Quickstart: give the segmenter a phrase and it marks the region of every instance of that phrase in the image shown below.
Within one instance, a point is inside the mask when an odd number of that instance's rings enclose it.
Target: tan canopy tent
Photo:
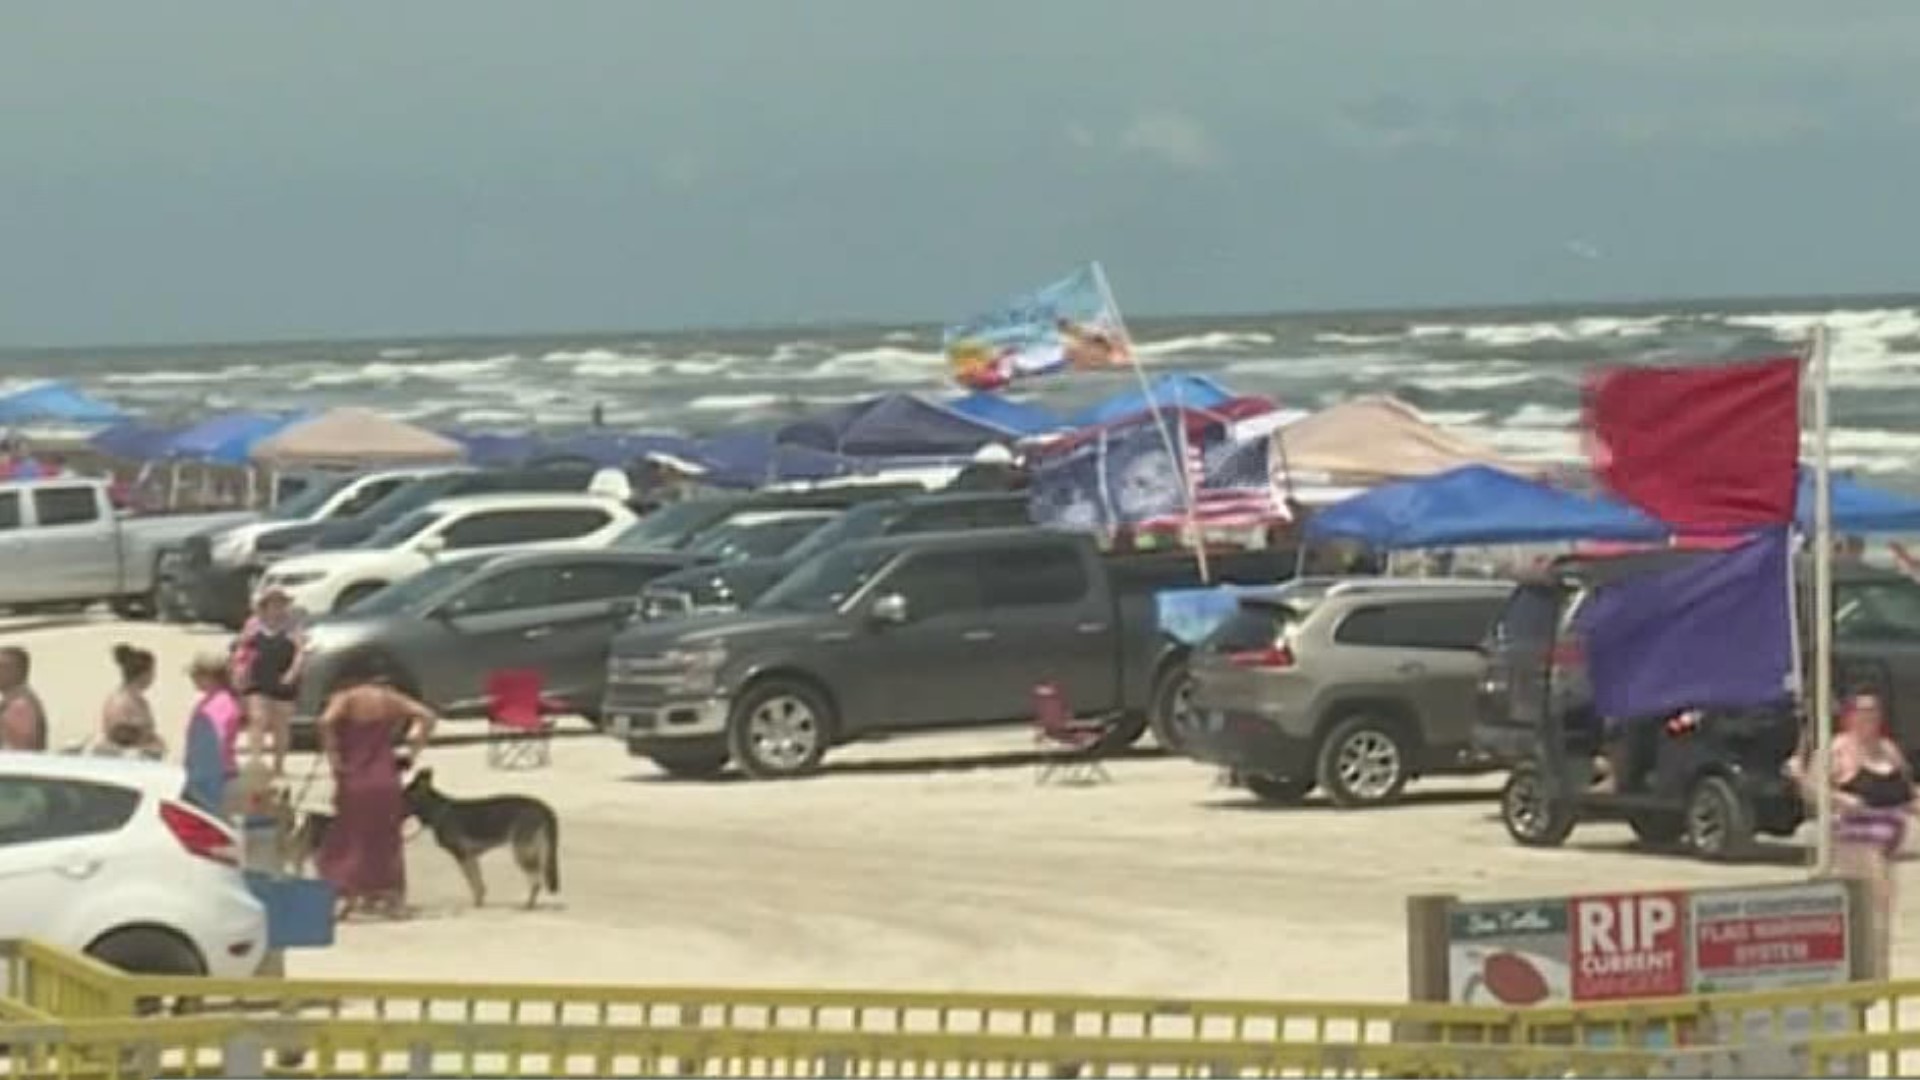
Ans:
[[[1488,466],[1521,475],[1535,475],[1538,468],[1506,458],[1496,451],[1433,425],[1410,406],[1394,398],[1376,395],[1354,398],[1303,418],[1273,432],[1273,468],[1290,470],[1295,481],[1366,485],[1431,475],[1472,464]]]
[[[456,463],[464,459],[465,449],[457,441],[363,408],[341,407],[291,425],[255,446],[250,456],[255,463],[277,469]]]

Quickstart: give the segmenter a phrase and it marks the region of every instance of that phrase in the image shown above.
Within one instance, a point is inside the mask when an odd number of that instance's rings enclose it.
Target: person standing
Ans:
[[[406,878],[402,826],[408,812],[400,779],[402,767],[393,747],[403,736],[410,749],[409,761],[417,761],[430,736],[436,717],[424,705],[389,685],[385,661],[376,653],[363,649],[342,659],[339,675],[343,688],[332,694],[318,723],[321,744],[334,778],[334,821],[316,858],[317,869],[339,894],[342,918],[362,908],[397,918],[405,916]]]
[[[227,658],[215,652],[196,656],[188,673],[199,695],[193,707],[186,729],[184,754],[191,798],[204,810],[224,817],[227,809],[227,794],[238,773],[237,742],[245,723],[245,710],[233,687]]]
[[[275,587],[264,592],[256,603],[256,617],[243,629],[235,666],[241,669],[249,729],[249,757],[257,761],[262,753],[262,740],[271,737],[271,773],[282,777],[291,741],[291,722],[303,660],[304,644],[288,593]]]
[[[152,652],[123,643],[114,647],[112,655],[121,677],[120,683],[103,704],[100,729],[93,751],[102,755],[135,756],[157,759],[165,756],[165,743],[161,738],[146,694],[153,684],[156,672],[156,660]]]
[[[44,707],[30,685],[31,659],[27,650],[14,646],[0,647],[0,750],[21,751],[46,751],[48,741],[48,727]]]
[[[1818,793],[1811,785],[1823,782],[1831,785],[1834,804],[1833,864],[1836,875],[1865,881],[1876,910],[1874,953],[1883,966],[1890,961],[1891,921],[1894,915],[1894,869],[1914,806],[1914,777],[1905,757],[1887,729],[1884,704],[1877,694],[1867,692],[1855,694],[1844,703],[1825,776],[1810,775],[1803,766],[1798,772],[1809,803],[1816,801]]]

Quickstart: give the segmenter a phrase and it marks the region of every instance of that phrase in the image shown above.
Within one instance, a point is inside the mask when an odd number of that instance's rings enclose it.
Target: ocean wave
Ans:
[[[132,386],[183,386],[225,382],[233,380],[259,377],[265,372],[259,365],[247,364],[216,369],[195,371],[180,370],[139,371],[110,373],[101,377],[100,382],[109,385]]]
[[[1271,346],[1275,341],[1273,334],[1257,331],[1245,331],[1239,332],[1215,331],[1201,334],[1176,337],[1160,340],[1135,343],[1135,352],[1140,356],[1165,357],[1198,352],[1224,352]]]
[[[1504,425],[1508,427],[1530,429],[1570,429],[1576,427],[1581,419],[1579,409],[1554,407],[1535,403],[1526,403],[1505,418]]]

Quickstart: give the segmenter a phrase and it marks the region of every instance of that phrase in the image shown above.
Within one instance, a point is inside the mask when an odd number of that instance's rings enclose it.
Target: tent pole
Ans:
[[[1831,779],[1834,697],[1832,661],[1832,531],[1830,485],[1829,350],[1827,327],[1822,324],[1814,326],[1811,347],[1813,374],[1813,420],[1815,475],[1813,658],[1815,753],[1813,783],[1816,793],[1816,874],[1824,876],[1832,873],[1834,796]]]
[[[1128,363],[1135,375],[1180,481],[1189,535],[1192,543],[1201,584],[1210,584],[1210,571],[1204,536],[1200,532],[1193,488],[1193,479],[1187,475],[1187,463],[1184,452],[1185,446],[1184,417],[1181,421],[1180,447],[1176,448],[1173,433],[1168,429],[1162,411],[1144,371],[1101,263],[1096,260],[1091,265],[1099,291],[1116,324]]]

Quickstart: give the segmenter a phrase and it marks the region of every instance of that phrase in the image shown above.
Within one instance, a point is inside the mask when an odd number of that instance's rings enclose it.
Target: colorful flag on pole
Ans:
[[[1758,708],[1787,700],[1792,676],[1793,629],[1787,581],[1791,548],[1786,527],[1764,531],[1732,551],[1703,555],[1680,566],[1603,585],[1581,611],[1577,621],[1585,637],[1588,670],[1597,713],[1612,720],[1664,719],[1689,708]]]
[[[1158,417],[1144,412],[1035,453],[1031,469],[1032,514],[1039,523],[1079,529],[1143,528],[1183,528],[1190,520],[1201,527],[1251,527],[1289,518],[1273,479],[1269,455],[1270,439],[1260,438],[1236,444],[1225,437],[1225,428],[1216,423],[1203,426],[1206,418],[1190,410],[1166,410]],[[1186,486],[1192,484],[1193,506],[1189,510]]]
[[[1720,365],[1679,368],[1636,367],[1606,370],[1589,382],[1586,397],[1588,445],[1596,475],[1617,496],[1677,528],[1695,531],[1736,531],[1790,522],[1794,516],[1800,433],[1799,415],[1801,359],[1785,357]]]
[[[1077,369],[1100,369],[1123,365],[1131,361],[1131,348],[1123,322],[1098,265],[1090,262],[1063,279],[1011,300],[993,310],[945,328],[942,343],[957,383],[975,390],[999,389],[1019,379]]]

